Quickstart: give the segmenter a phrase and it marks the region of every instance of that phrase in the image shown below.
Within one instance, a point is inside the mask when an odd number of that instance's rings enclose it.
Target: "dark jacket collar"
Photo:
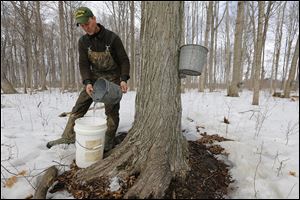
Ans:
[[[99,23],[97,23],[97,24],[100,29],[100,31],[96,33],[92,34],[94,35],[85,34],[91,39],[92,39],[96,37],[99,37],[97,38],[102,39],[104,37],[105,33],[106,30],[104,26]]]

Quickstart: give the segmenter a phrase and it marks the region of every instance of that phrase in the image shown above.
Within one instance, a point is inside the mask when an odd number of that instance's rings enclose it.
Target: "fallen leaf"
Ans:
[[[289,170],[289,175],[294,176],[296,176],[296,172],[290,171]]]
[[[23,176],[27,175],[26,174],[26,170],[22,170],[22,171],[18,173],[18,175]]]
[[[229,120],[225,117],[224,118],[224,123],[229,124],[230,124]]]
[[[5,183],[4,187],[6,187],[11,188],[17,181],[17,177],[15,176],[11,176],[13,177],[8,178]]]

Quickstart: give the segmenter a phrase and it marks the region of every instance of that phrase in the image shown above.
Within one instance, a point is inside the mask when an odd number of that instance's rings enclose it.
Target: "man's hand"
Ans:
[[[94,92],[92,84],[87,84],[85,90],[86,88],[86,92],[91,98],[92,96],[91,97],[93,90]]]
[[[120,86],[122,92],[125,93],[127,92],[128,88],[127,83],[125,81],[121,81]]]

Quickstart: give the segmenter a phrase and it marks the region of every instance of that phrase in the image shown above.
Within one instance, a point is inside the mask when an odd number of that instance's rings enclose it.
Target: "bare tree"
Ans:
[[[208,48],[208,42],[209,32],[211,27],[211,23],[213,8],[213,3],[211,0],[207,9],[206,20],[206,25],[205,36],[204,46]],[[207,74],[207,65],[204,65],[202,71],[200,78],[199,85],[199,92],[203,92],[204,91]]]
[[[269,24],[269,20],[271,13],[272,9],[273,11],[274,2],[272,1],[268,1],[268,4],[267,9],[265,14],[264,12],[264,22],[263,31],[262,48],[262,52],[263,54],[262,59],[261,76],[261,80],[264,80],[265,75],[266,71],[264,67],[264,58],[265,52],[264,54],[265,50],[265,43],[267,35],[268,26]]]
[[[299,57],[299,36],[298,34],[297,44],[296,42],[295,50],[292,61],[289,73],[288,80],[286,82],[284,90],[284,97],[287,98],[290,96],[290,92],[292,87],[293,82],[294,82],[296,70],[297,64]]]
[[[263,24],[264,16],[263,18],[264,12],[265,3],[264,1],[260,1],[258,2],[259,8],[259,16],[258,20],[257,37],[257,41],[255,49],[255,65],[254,80],[257,80],[255,81],[254,81],[252,105],[259,105],[259,99],[260,81],[261,62],[262,49],[263,41]]]
[[[215,90],[217,82],[217,60],[219,60],[218,57],[218,25],[216,25],[215,28],[215,34],[214,38],[215,36],[214,47],[214,55],[215,55],[213,60],[214,60],[213,77],[213,82],[212,89]],[[219,1],[216,1],[215,9],[214,11],[215,19],[216,23],[218,23],[219,7]]]
[[[257,54],[255,52],[257,48],[257,35],[255,19],[255,13],[256,11],[254,1],[252,1],[249,3],[249,7],[251,8],[250,16],[250,20],[252,27],[252,35],[254,47],[253,59],[252,64],[250,78],[251,85],[250,83],[250,88],[253,88],[254,84],[254,78],[256,62],[257,59],[256,58]]]
[[[229,78],[231,66],[231,55],[230,44],[229,27],[229,3],[227,0],[226,5],[226,25],[225,29],[226,33],[226,37],[225,52],[226,58],[225,75],[225,80],[226,86],[229,82]]]
[[[26,93],[27,92],[26,87],[30,87],[30,94],[32,93],[33,87],[32,77],[33,73],[33,69],[32,44],[32,37],[31,20],[33,16],[32,6],[29,4],[33,2],[18,1],[20,2],[13,1],[9,1],[13,7],[15,12],[18,16],[22,24],[22,27],[18,27],[18,29],[16,29],[19,33],[22,38],[22,42],[25,44],[23,46],[25,54],[25,58],[26,74],[24,71],[24,79],[26,79],[26,83],[24,83],[24,88],[25,86],[24,92]]]
[[[285,2],[282,8],[279,12],[279,14],[277,18],[277,25],[276,29],[274,50],[272,66],[271,74],[271,78],[270,87],[271,93],[273,92],[275,93],[276,91],[278,70],[279,60],[281,48],[282,33],[283,21],[284,21],[286,4],[288,2]],[[274,83],[273,81],[274,78]]]
[[[286,18],[286,27],[287,27],[286,31],[288,36],[286,38],[286,42],[284,59],[282,84],[281,85],[281,90],[283,90],[285,86],[283,85],[286,83],[286,79],[288,68],[290,61],[292,44],[294,40],[296,34],[299,29],[299,19],[298,21],[299,15],[299,2],[288,2],[289,4],[289,12]],[[296,17],[294,16],[298,16],[298,18]]]
[[[244,16],[244,1],[239,1],[238,4],[238,9],[237,13],[235,33],[234,50],[234,54],[233,73],[232,80],[227,92],[227,95],[233,97],[238,97],[238,84],[240,80],[240,70],[242,58],[242,51],[241,53],[242,45]]]
[[[131,73],[130,76],[131,78],[129,82],[129,87],[132,91],[136,87],[135,66],[135,19],[134,21],[135,15],[135,6],[134,1],[130,1],[130,37],[130,73]]]
[[[215,32],[214,25],[214,15],[215,3],[213,3],[213,5],[211,7],[211,13],[212,11],[211,19],[210,38],[209,55],[208,75],[209,91],[212,92],[213,90],[213,67],[214,47],[214,30]]]
[[[5,54],[5,49],[7,46],[7,36],[6,36],[3,37],[2,35],[3,39],[1,38],[1,71],[1,88],[4,94],[10,94],[17,93],[17,92],[12,85],[8,80],[6,77],[4,70],[7,68],[7,64],[5,62],[4,58],[6,57]],[[2,5],[2,2],[1,3]]]
[[[36,23],[37,31],[38,40],[39,48],[38,55],[37,59],[38,59],[37,65],[39,70],[40,70],[40,79],[41,89],[43,90],[47,90],[46,83],[46,76],[45,67],[45,63],[44,56],[45,58],[44,42],[45,44],[44,36],[44,32],[43,30],[41,17],[40,10],[40,1],[36,1],[35,3],[36,7],[36,17],[37,25]]]
[[[17,93],[10,81],[6,78],[6,74],[4,73],[7,71],[8,65],[7,67],[7,62],[5,58],[7,57],[6,55],[6,51],[8,44],[9,36],[8,27],[5,26],[6,25],[10,23],[7,20],[7,14],[5,13],[4,6],[4,2],[1,1],[1,43],[1,91],[2,89],[3,93],[8,94]],[[2,25],[3,25],[6,27],[2,29]]]
[[[59,18],[60,36],[60,55],[61,73],[61,87],[62,91],[66,90],[67,86],[67,79],[66,81],[67,74],[66,67],[67,69],[66,62],[66,53],[65,55],[66,47],[66,40],[65,31],[65,27],[64,14],[65,16],[64,7],[64,3],[63,1],[59,1]]]

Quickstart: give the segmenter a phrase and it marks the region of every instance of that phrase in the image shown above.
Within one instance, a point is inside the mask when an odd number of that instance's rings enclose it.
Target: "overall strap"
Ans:
[[[111,42],[107,45],[106,46],[106,51],[110,51],[111,48],[109,47],[111,47],[114,40],[117,36],[115,33],[111,32],[112,33],[111,36],[112,34],[110,41]]]

